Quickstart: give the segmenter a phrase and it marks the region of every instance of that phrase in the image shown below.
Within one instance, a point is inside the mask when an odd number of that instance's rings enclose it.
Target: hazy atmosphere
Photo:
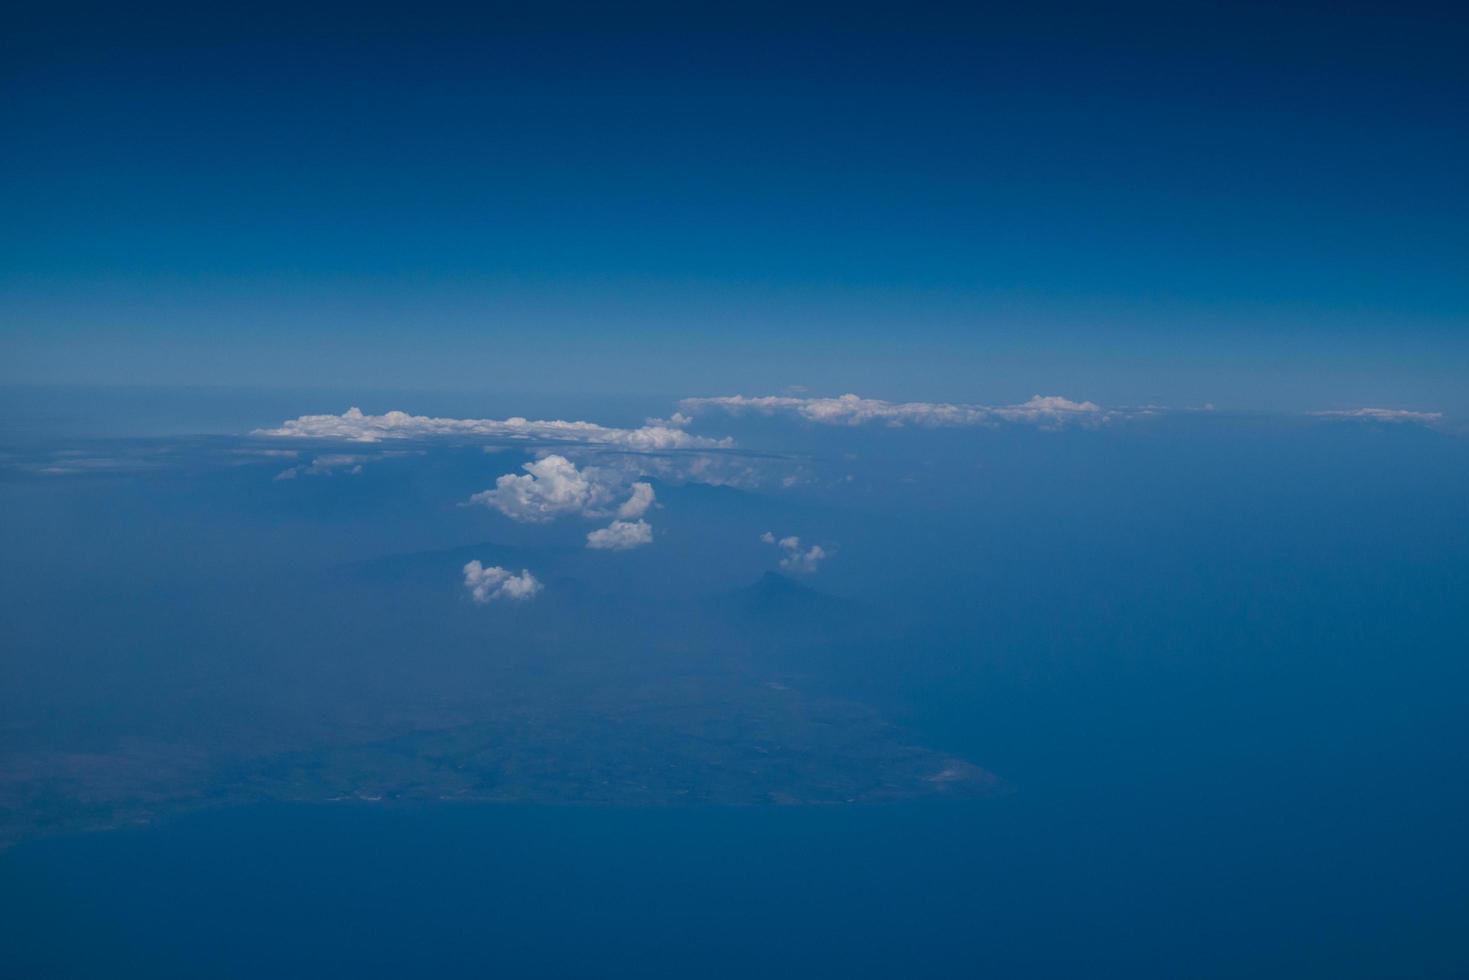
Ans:
[[[19,9],[0,43],[0,975],[22,978],[121,976],[1459,977],[1469,970],[1469,786],[1469,347],[1464,18],[1429,6],[1204,4],[940,8],[165,8]]]

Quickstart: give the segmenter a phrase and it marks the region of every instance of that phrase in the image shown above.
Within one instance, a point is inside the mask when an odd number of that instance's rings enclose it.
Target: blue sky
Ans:
[[[0,210],[0,383],[331,387],[363,397],[385,389],[684,395],[776,392],[789,385],[889,398],[1009,403],[1043,392],[1099,401],[1303,410],[1373,405],[1463,413],[1469,365],[1465,158],[1462,20],[1448,12],[1353,5],[1133,5],[1110,11],[1055,4],[953,14],[921,10],[598,11],[565,7],[530,13],[316,7],[311,11],[22,14],[4,49]]]

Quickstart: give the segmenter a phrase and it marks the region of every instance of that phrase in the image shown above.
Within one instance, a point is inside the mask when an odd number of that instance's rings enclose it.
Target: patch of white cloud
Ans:
[[[640,518],[655,501],[653,486],[645,482],[633,482],[628,496],[619,503],[618,498],[627,490],[627,474],[620,469],[590,466],[579,468],[564,456],[551,454],[523,465],[524,474],[506,474],[499,477],[494,488],[472,495],[470,502],[490,507],[515,520],[528,523],[545,523],[564,516],[577,514],[588,517],[603,517],[613,514],[622,519]]]
[[[694,421],[693,417],[681,412],[676,412],[668,418],[646,418],[646,425],[656,427],[684,428],[690,425]]]
[[[1021,404],[997,406],[923,402],[896,403],[847,394],[833,398],[778,396],[749,397],[741,395],[685,399],[680,402],[680,410],[693,414],[712,409],[735,415],[750,413],[767,415],[788,414],[819,424],[856,426],[875,422],[897,427],[908,425],[938,427],[995,425],[1002,423],[1025,423],[1054,428],[1068,424],[1097,425],[1115,415],[1090,401],[1077,402],[1060,396],[1035,396]]]
[[[522,570],[518,576],[499,566],[483,566],[479,560],[472,560],[463,566],[464,584],[474,602],[485,605],[498,600],[523,601],[531,599],[541,591],[544,586],[527,570]]]
[[[533,420],[517,417],[500,420],[447,418],[410,415],[401,411],[391,411],[381,415],[369,415],[354,407],[340,415],[307,415],[283,422],[279,428],[256,430],[252,435],[277,438],[313,438],[372,443],[387,440],[440,439],[505,439],[607,446],[639,451],[729,447],[732,440],[694,436],[672,425],[647,425],[634,429],[609,427],[583,421]]]
[[[490,507],[517,521],[542,524],[563,515],[580,513],[609,502],[608,488],[597,484],[563,456],[553,454],[523,465],[525,475],[505,474],[497,479],[495,488],[474,494],[469,501]]]
[[[814,574],[819,568],[821,562],[831,555],[819,545],[812,545],[803,549],[800,537],[792,535],[777,539],[773,532],[768,531],[760,534],[760,540],[764,543],[777,545],[784,553],[779,562],[779,566],[789,572],[800,574]]]
[[[617,510],[617,517],[626,520],[641,518],[655,502],[655,495],[652,485],[646,482],[634,482],[631,495]]]
[[[1415,423],[1428,425],[1442,421],[1444,415],[1440,412],[1427,412],[1375,407],[1365,407],[1348,410],[1316,411],[1310,414],[1320,417],[1394,423]]]
[[[604,550],[627,550],[650,544],[653,539],[652,527],[644,520],[629,521],[615,520],[607,527],[590,532],[587,536],[587,547],[591,549]]]

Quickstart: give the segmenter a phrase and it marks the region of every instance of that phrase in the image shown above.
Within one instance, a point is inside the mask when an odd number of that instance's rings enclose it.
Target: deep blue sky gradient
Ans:
[[[935,8],[509,9],[354,6],[20,10],[0,49],[0,383],[321,385],[358,393],[397,388],[684,394],[801,386],[885,397],[1007,401],[1046,391],[1102,401],[1297,410],[1374,404],[1462,413],[1469,370],[1465,17],[1447,8],[1321,4],[983,6],[961,14]]]

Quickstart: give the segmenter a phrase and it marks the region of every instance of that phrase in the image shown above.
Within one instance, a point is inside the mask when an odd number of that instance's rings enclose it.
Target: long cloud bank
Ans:
[[[832,398],[777,396],[748,397],[741,395],[683,399],[679,405],[681,411],[694,415],[714,410],[732,414],[793,415],[818,424],[856,426],[874,422],[896,427],[908,425],[938,427],[994,425],[1004,423],[1026,423],[1047,426],[1072,424],[1095,425],[1104,422],[1114,414],[1089,401],[1078,402],[1059,396],[1036,396],[1021,404],[996,406],[969,404],[914,402],[897,403],[848,394]]]
[[[584,421],[530,420],[518,416],[505,419],[463,419],[409,415],[399,410],[371,416],[354,407],[339,415],[306,415],[284,422],[279,428],[255,430],[254,435],[281,438],[311,438],[370,443],[389,440],[436,439],[440,438],[525,440],[615,447],[635,451],[726,448],[733,445],[731,440],[697,436],[670,425],[647,425],[634,429],[610,427]]]
[[[729,415],[790,416],[821,425],[854,426],[876,423],[894,427],[982,427],[1006,424],[1027,424],[1049,429],[1071,426],[1096,427],[1113,420],[1196,410],[1154,406],[1106,409],[1091,401],[1074,401],[1061,396],[1036,395],[1024,403],[1001,405],[931,402],[892,402],[847,394],[836,397],[761,396],[729,396],[686,398],[679,402],[680,411],[691,417],[716,411]],[[1444,413],[1372,407],[1306,413],[1316,417],[1430,425],[1444,421]]]
[[[1396,423],[1416,423],[1428,425],[1442,421],[1444,413],[1370,407],[1346,410],[1317,411],[1310,414],[1320,417]]]

